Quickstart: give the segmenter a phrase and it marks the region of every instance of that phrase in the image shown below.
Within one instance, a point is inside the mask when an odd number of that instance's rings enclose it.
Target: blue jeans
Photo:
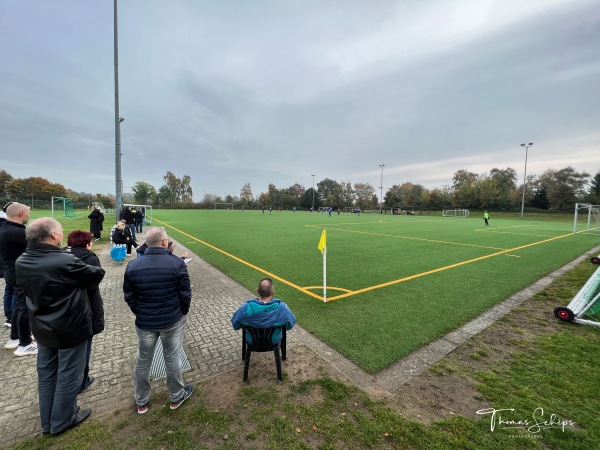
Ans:
[[[64,349],[54,349],[38,343],[37,369],[38,375],[38,384],[41,427],[44,432],[56,433],[62,431],[71,424],[78,409],[77,396],[80,390],[85,364],[87,344],[87,340],[75,347]]]
[[[14,309],[14,305],[13,302],[16,304],[16,297],[13,301],[14,287],[14,286],[5,279],[5,290],[4,294],[3,303],[4,311],[6,319],[9,323],[11,321],[12,313]]]
[[[163,353],[167,378],[167,386],[171,402],[178,401],[183,395],[184,389],[180,351],[182,345],[184,328],[188,317],[184,316],[172,326],[166,329],[156,330],[145,330],[141,329],[136,326],[136,331],[138,339],[138,349],[134,376],[135,380],[135,401],[138,406],[142,406],[148,403],[150,398],[151,388],[149,379],[151,366],[158,338],[160,337],[163,349]]]
[[[134,222],[133,224],[129,224],[127,225],[130,229],[131,230],[132,238],[135,242],[136,238],[136,226]]]

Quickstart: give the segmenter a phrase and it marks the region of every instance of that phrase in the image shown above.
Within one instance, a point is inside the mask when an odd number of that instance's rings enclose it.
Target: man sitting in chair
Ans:
[[[237,330],[244,326],[249,326],[257,328],[270,328],[276,326],[285,326],[285,330],[291,330],[296,322],[296,318],[287,305],[282,301],[274,297],[273,281],[269,278],[264,278],[259,282],[257,291],[258,297],[244,302],[238,310],[233,315],[231,321],[234,329]],[[281,330],[276,330],[272,338],[272,342],[275,346],[281,339],[282,335]],[[251,336],[246,331],[246,338],[249,344],[252,344]]]

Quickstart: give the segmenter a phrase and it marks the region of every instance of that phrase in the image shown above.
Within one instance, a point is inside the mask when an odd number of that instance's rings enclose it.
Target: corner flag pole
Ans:
[[[319,241],[318,248],[323,255],[323,301],[326,302],[326,256],[327,252],[326,239],[326,230],[324,229],[322,233],[321,237]]]

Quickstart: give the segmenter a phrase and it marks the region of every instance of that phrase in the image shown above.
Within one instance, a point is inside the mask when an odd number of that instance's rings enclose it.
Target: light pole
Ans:
[[[383,198],[382,194],[383,184],[383,169],[385,166],[385,164],[380,164],[379,166],[381,169],[381,173],[380,192],[380,215],[382,212],[382,208]]]
[[[313,176],[312,191],[312,209],[314,212],[314,192],[315,194],[314,187],[314,179],[315,175],[313,173],[312,178]]]
[[[532,146],[534,144],[531,142],[527,144],[523,143],[519,145],[525,148],[526,152],[525,162],[524,177],[523,187],[522,198],[522,202],[520,219],[522,220],[523,219],[524,209],[525,193],[526,187],[526,176],[527,160],[528,148]]]
[[[114,0],[114,72],[115,94],[115,181],[116,193],[115,210],[117,221],[122,205],[122,185],[121,162],[121,147],[120,124],[124,119],[119,116],[119,94],[118,71],[118,36],[117,7],[117,0]]]

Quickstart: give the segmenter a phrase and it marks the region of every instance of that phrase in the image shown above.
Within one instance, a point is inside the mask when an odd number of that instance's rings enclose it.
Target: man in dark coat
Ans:
[[[9,327],[11,326],[10,321],[10,317],[12,313],[11,305],[12,301],[12,290],[8,291],[8,287],[5,283],[4,301],[3,303],[5,315],[5,325]],[[0,229],[7,218],[6,213],[3,209],[0,213]],[[4,266],[2,262],[1,255],[0,257],[0,278],[4,278]]]
[[[86,289],[97,288],[105,273],[102,268],[88,265],[73,255],[62,250],[63,229],[60,223],[50,217],[34,220],[26,230],[28,248],[15,263],[17,285],[25,291],[33,332],[38,344],[37,370],[40,414],[43,433],[56,437],[87,419],[91,413],[91,409],[80,410],[77,404],[77,395],[80,391],[85,364],[87,344],[92,334],[92,315]]]
[[[96,241],[101,239],[101,232],[103,229],[104,214],[102,213],[100,209],[93,205],[93,210],[88,217],[90,220],[90,232],[93,234],[95,242]]]
[[[123,216],[123,220],[125,220],[126,225],[130,228],[132,237],[133,237],[133,240],[136,240],[136,234],[135,215],[133,211],[132,212],[131,207],[127,207],[124,212]]]
[[[177,409],[193,392],[192,386],[185,386],[183,382],[181,358],[179,353],[182,345],[183,333],[191,301],[191,286],[188,272],[184,261],[168,252],[168,238],[164,228],[157,227],[149,230],[146,235],[147,250],[143,256],[128,263],[125,273],[123,287],[125,300],[136,317],[135,326],[138,339],[138,349],[134,376],[135,382],[135,397],[138,413],[143,414],[148,411],[151,388],[149,377],[155,348],[159,337],[162,343],[171,409]]]
[[[134,214],[135,218],[135,222],[136,232],[141,233],[143,232],[143,226],[144,214],[141,207],[138,207]]]
[[[16,278],[15,263],[18,257],[26,250],[27,244],[25,226],[29,219],[30,208],[26,205],[15,202],[7,206],[7,220],[0,229],[0,255],[3,261],[6,284],[13,287],[13,292],[11,306],[12,310],[10,338],[5,345],[5,349],[16,349],[14,355],[19,356],[35,356],[37,352],[37,344],[31,339],[31,328],[25,293],[18,285]]]

